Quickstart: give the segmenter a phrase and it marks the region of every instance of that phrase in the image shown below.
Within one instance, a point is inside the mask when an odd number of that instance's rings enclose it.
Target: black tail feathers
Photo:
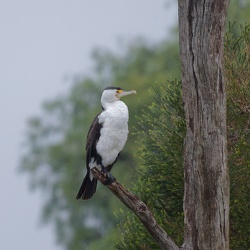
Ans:
[[[97,181],[94,177],[91,182],[91,180],[89,174],[90,173],[87,173],[83,181],[79,191],[76,197],[77,200],[82,198],[83,200],[90,199],[96,191],[97,183]]]

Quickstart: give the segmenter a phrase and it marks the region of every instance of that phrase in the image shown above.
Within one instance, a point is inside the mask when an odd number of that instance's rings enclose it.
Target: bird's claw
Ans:
[[[111,173],[107,172],[105,173],[106,181],[105,180],[104,185],[109,185],[116,181],[116,178],[111,175]]]

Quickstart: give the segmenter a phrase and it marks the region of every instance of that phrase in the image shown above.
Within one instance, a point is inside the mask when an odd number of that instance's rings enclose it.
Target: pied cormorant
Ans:
[[[108,184],[113,182],[115,180],[109,172],[110,172],[126,142],[128,134],[128,109],[124,102],[120,101],[120,98],[124,96],[137,93],[135,90],[129,91],[125,91],[119,87],[108,87],[103,90],[101,98],[102,112],[96,116],[88,132],[86,144],[86,161],[87,173],[83,181],[79,191],[76,197],[78,199],[90,199],[96,191],[97,181],[91,173],[91,169],[95,167],[107,174]]]

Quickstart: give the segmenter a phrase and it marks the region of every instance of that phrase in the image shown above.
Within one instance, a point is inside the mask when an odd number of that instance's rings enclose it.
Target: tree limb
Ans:
[[[149,232],[161,249],[166,250],[175,250],[180,249],[171,239],[163,229],[158,224],[155,219],[153,215],[145,204],[135,195],[126,189],[117,181],[116,181],[109,185],[105,185],[106,179],[103,173],[96,168],[92,168],[91,172],[96,179],[97,179],[104,185],[111,190],[112,193],[121,200],[121,202],[125,205],[137,215],[141,221],[148,232]]]

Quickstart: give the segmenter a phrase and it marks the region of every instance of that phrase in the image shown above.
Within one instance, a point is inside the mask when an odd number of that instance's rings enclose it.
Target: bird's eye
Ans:
[[[121,93],[122,93],[122,90],[117,90],[116,92],[118,93],[116,94]]]

